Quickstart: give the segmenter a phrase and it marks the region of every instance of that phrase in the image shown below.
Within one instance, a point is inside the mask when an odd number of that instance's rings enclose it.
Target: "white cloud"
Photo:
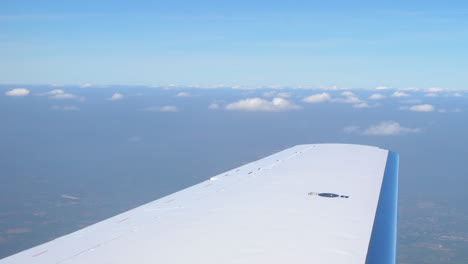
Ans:
[[[419,91],[423,90],[420,88],[408,87],[406,88],[400,88],[397,90],[402,91]]]
[[[115,93],[109,98],[107,99],[110,101],[115,101],[120,100],[124,98],[124,95],[123,95],[119,93]]]
[[[175,96],[180,97],[191,97],[191,94],[187,92],[180,92]]]
[[[337,102],[350,103],[360,103],[361,101],[358,97],[354,96],[350,96],[344,99],[342,99],[340,98],[336,99]]]
[[[87,88],[92,86],[92,84],[88,83],[86,83],[80,86],[82,88]]]
[[[453,96],[457,97],[461,97],[463,95],[460,93],[454,93]]]
[[[78,111],[79,109],[78,107],[74,106],[59,106],[55,105],[54,107],[53,105],[51,109],[53,110],[70,111]]]
[[[385,96],[381,94],[372,94],[369,98],[369,99],[374,100],[380,100],[386,97],[387,96]]]
[[[72,94],[66,93],[56,93],[58,94],[54,94],[48,98],[51,98],[49,99],[62,100],[66,100],[75,99],[79,101],[84,101],[85,99],[86,98],[82,97]]]
[[[283,92],[279,93],[275,91],[271,91],[269,92],[265,92],[264,91],[263,96],[268,97],[275,97],[288,98],[292,96],[290,95],[292,94],[288,93]]]
[[[175,106],[164,106],[160,107],[149,107],[144,109],[144,111],[161,112],[177,112],[180,110]]]
[[[303,102],[310,103],[320,103],[324,102],[331,101],[332,97],[331,98],[330,94],[323,92],[325,93],[316,94],[306,97],[302,100]]]
[[[209,85],[203,88],[209,89],[224,88],[228,87],[227,86],[223,84],[218,84],[214,85]]]
[[[284,111],[301,109],[301,107],[297,105],[293,104],[286,100],[282,98],[277,97],[270,101],[259,98],[249,98],[232,103],[227,105],[224,109],[231,110],[243,111],[262,112],[279,112]]]
[[[212,110],[215,110],[220,108],[219,104],[215,103],[213,103],[209,105],[208,108]]]
[[[399,135],[409,133],[413,133],[420,132],[420,128],[410,128],[402,127],[398,122],[392,121],[384,121],[379,124],[371,126],[362,132],[362,134],[367,135],[383,136],[390,135]]]
[[[343,87],[339,87],[335,85],[333,86],[321,86],[318,88],[322,90],[335,91],[342,90],[346,90],[349,88]],[[315,88],[310,88],[313,89]],[[305,89],[307,89],[306,87]]]
[[[326,93],[315,94],[307,97],[302,100],[303,101],[307,103],[317,103],[328,102],[347,103],[354,104],[354,107],[358,108],[362,108],[369,107],[369,105],[357,97],[354,93],[349,91],[345,91],[340,94],[344,97],[338,98],[332,98],[330,94]]]
[[[23,88],[16,88],[11,90],[10,90],[6,92],[5,91],[5,95],[10,96],[14,96],[18,97],[23,96],[27,96],[30,92],[30,90]]]
[[[372,107],[368,104],[364,102],[356,104],[354,104],[353,107],[356,108],[368,108]]]
[[[463,112],[463,110],[459,108],[454,108],[456,109],[449,109],[451,110],[443,109],[439,109],[438,112],[443,113],[450,113],[448,112],[454,113],[458,113]]]
[[[392,97],[409,97],[409,94],[402,92],[397,92],[399,91],[395,92],[392,94]]]
[[[423,96],[427,97],[436,97],[439,95],[436,93],[428,93]]]
[[[429,88],[425,90],[430,93],[435,93],[445,91],[448,89],[444,88],[434,87],[436,88]]]
[[[51,87],[63,87],[66,85],[62,84],[54,83],[56,84],[50,84]]]
[[[348,103],[357,104],[362,102],[355,94],[349,91],[347,91],[340,94],[345,97],[343,98],[337,98],[332,100],[333,102]]]
[[[383,86],[379,86],[374,88],[376,90],[386,90],[391,89],[391,87]]]
[[[61,94],[65,94],[65,91],[61,89],[53,89],[55,90],[47,91],[49,92],[35,94],[35,95],[40,96],[52,96]]]
[[[363,131],[359,126],[348,126],[343,128],[343,132],[350,134],[358,134],[376,136],[383,136],[400,135],[410,133],[416,133],[422,131],[418,128],[410,128],[402,127],[398,122],[392,121],[385,121],[375,125],[372,125]]]
[[[55,89],[53,90],[52,90],[46,93],[48,95],[52,95],[63,94],[65,93],[64,90],[60,89]]]
[[[420,105],[416,105],[409,107],[409,110],[413,111],[422,112],[430,112],[435,110],[434,106],[433,106],[429,104],[422,104]]]

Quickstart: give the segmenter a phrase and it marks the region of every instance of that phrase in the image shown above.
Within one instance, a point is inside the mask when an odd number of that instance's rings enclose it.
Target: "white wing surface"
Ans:
[[[336,264],[394,263],[398,158],[395,153],[374,147],[342,144],[319,144],[315,145],[299,145],[224,173],[215,176],[206,181],[54,240],[0,260],[0,264],[51,264],[56,263],[71,264],[176,263],[199,263],[208,264],[231,263],[320,263]],[[374,258],[371,252],[384,252]]]

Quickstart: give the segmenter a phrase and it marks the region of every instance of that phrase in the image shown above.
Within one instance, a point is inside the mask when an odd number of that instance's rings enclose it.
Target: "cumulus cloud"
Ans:
[[[320,103],[324,102],[331,101],[332,98],[330,94],[325,92],[323,93],[315,94],[304,98],[302,101],[308,103]]]
[[[87,88],[92,86],[92,84],[88,83],[86,83],[80,86],[82,88]]]
[[[115,93],[109,98],[107,99],[110,101],[115,101],[120,100],[124,98],[124,95],[123,95],[119,93]]]
[[[175,96],[178,97],[191,97],[191,94],[187,92],[180,92]]]
[[[70,111],[78,111],[79,109],[78,107],[74,106],[59,106],[55,105],[54,107],[53,105],[51,109],[53,110]]]
[[[79,101],[85,101],[85,99],[84,97],[73,94],[67,93],[64,90],[60,89],[55,89],[48,92],[40,94],[38,94],[36,95],[43,96],[49,96],[50,99],[59,100],[74,100],[72,99]]]
[[[25,96],[29,95],[30,91],[30,90],[23,88],[17,88],[10,90],[6,92],[5,93],[6,96],[17,96],[15,97]]]
[[[355,104],[362,103],[362,101],[353,93],[349,91],[346,91],[340,94],[344,97],[342,98],[337,98],[332,100],[333,102],[348,103]]]
[[[209,105],[208,108],[212,110],[215,110],[220,108],[220,105],[216,103],[213,103]]]
[[[343,129],[344,132],[350,134],[358,134],[374,136],[383,136],[400,135],[409,133],[413,133],[420,132],[420,128],[408,128],[401,126],[398,122],[392,121],[385,121],[375,125],[372,125],[366,129],[362,130],[357,126],[348,126]]]
[[[386,97],[387,96],[385,96],[381,94],[371,94],[373,95],[369,96],[369,99],[374,100],[380,100]]]
[[[436,93],[428,93],[423,96],[427,97],[436,97],[439,95]]]
[[[180,110],[175,106],[171,106],[167,105],[169,106],[155,107],[148,107],[144,109],[144,111],[159,112],[177,112]]]
[[[303,101],[307,103],[318,103],[327,102],[342,103],[346,103],[353,104],[353,107],[358,108],[366,108],[370,107],[370,105],[358,98],[353,92],[349,91],[346,91],[341,93],[342,97],[336,98],[332,98],[330,94],[326,93],[315,94],[307,97],[302,100]]]
[[[65,92],[64,90],[60,89],[53,89],[55,90],[47,91],[49,92],[35,94],[35,95],[40,96],[52,96],[60,94],[64,94]]]
[[[415,105],[408,108],[408,109],[412,111],[423,112],[430,112],[435,110],[434,106],[429,104],[423,104],[419,105]]]
[[[397,91],[398,92],[394,92],[392,95],[392,97],[409,97],[409,94],[402,92]]]
[[[271,101],[265,100],[261,98],[249,98],[242,100],[229,104],[224,108],[227,110],[245,111],[258,112],[277,112],[302,109],[301,107],[290,102],[282,98],[276,97]]]

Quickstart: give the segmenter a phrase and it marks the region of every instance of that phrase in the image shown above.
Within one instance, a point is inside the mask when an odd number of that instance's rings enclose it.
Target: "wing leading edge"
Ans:
[[[353,263],[360,264],[395,263],[397,194],[398,190],[398,155],[390,151],[368,146],[341,144],[318,144],[314,145],[299,145],[210,178],[206,181],[54,240],[0,260],[0,264],[101,263],[221,263],[328,263],[332,264]]]

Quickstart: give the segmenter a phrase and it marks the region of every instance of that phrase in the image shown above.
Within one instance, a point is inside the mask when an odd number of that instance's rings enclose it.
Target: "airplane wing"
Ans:
[[[369,146],[341,144],[317,144],[313,145],[299,145],[218,175],[191,187],[154,201],[67,235],[0,260],[0,264],[74,264],[175,263],[266,263],[395,264],[398,178],[398,155],[391,151]]]

